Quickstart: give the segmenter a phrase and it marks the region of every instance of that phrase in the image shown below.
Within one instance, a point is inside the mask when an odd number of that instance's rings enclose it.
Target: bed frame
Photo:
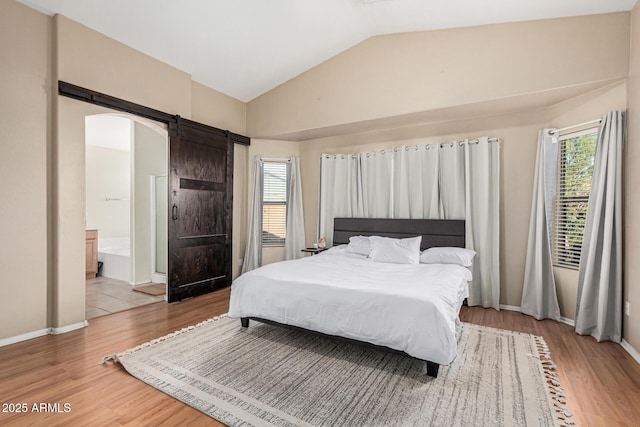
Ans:
[[[465,220],[398,219],[346,218],[334,218],[333,245],[347,244],[350,237],[359,235],[368,236],[374,235],[397,238],[404,238],[422,236],[421,251],[433,247],[465,247]],[[338,340],[354,343],[390,353],[399,354],[413,358],[405,352],[352,339],[330,335],[294,326],[254,317],[241,318],[242,327],[248,327],[250,318],[263,323],[281,326],[296,330],[308,332]],[[439,364],[430,361],[426,361],[427,376],[437,377],[439,369]]]

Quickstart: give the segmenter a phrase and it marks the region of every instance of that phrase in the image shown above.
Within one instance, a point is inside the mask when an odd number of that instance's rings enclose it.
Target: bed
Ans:
[[[435,247],[451,247],[464,248],[464,221],[455,220],[381,219],[335,218],[334,223],[334,247],[319,254],[296,260],[270,264],[246,273],[235,280],[231,290],[229,317],[240,318],[243,327],[248,327],[249,319],[278,324],[366,344],[382,350],[400,353],[425,361],[427,374],[436,378],[440,364],[451,364],[457,353],[456,330],[459,311],[463,301],[468,295],[468,283],[471,279],[470,269],[454,264],[401,264],[373,261],[362,254],[354,253],[348,244],[352,236],[378,236],[403,239],[420,236],[420,251]]]

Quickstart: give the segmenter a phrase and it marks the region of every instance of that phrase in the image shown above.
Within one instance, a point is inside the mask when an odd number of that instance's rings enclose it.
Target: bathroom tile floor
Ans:
[[[133,291],[132,286],[126,282],[105,277],[96,277],[98,278],[86,280],[86,318],[89,319],[116,312],[160,301],[164,301],[165,295],[153,296],[139,292]]]

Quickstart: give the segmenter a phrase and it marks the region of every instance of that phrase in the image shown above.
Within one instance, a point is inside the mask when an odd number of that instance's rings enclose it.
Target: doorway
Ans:
[[[51,190],[52,215],[51,222],[51,240],[52,262],[50,268],[51,277],[49,290],[52,295],[48,312],[49,322],[53,327],[71,330],[86,326],[86,304],[85,255],[86,251],[85,214],[85,147],[84,122],[87,115],[122,111],[134,116],[151,120],[171,129],[171,151],[172,160],[180,148],[173,144],[182,140],[188,141],[193,138],[188,128],[199,134],[213,134],[218,139],[222,138],[227,141],[227,175],[233,177],[235,163],[233,159],[235,143],[246,146],[250,144],[250,138],[238,134],[197,123],[180,117],[62,81],[58,81],[57,114],[52,141],[51,167],[52,171]],[[167,280],[169,289],[181,290],[188,287],[179,280],[182,276],[171,260],[182,255],[180,251],[195,252],[195,249],[187,248],[180,239],[169,239]],[[214,248],[228,251],[223,260],[229,267],[228,283],[221,283],[217,276],[204,279],[203,283],[217,281],[216,285],[222,286],[230,284],[232,268],[237,271],[238,263],[233,261],[231,246],[235,240],[235,260],[239,257],[237,233],[232,236],[232,227],[228,227],[224,238],[203,238],[208,242],[225,241],[223,248]],[[198,184],[196,180],[173,173],[173,169],[181,169],[172,166],[169,176],[170,197],[178,184]],[[232,199],[233,181],[229,180],[225,184],[227,223],[231,226],[233,207]],[[178,301],[212,289],[204,285],[186,293],[178,292],[169,301]],[[177,218],[185,217],[180,209],[182,201],[169,199],[170,206],[177,205]],[[179,220],[169,220],[174,224],[179,224]],[[199,245],[206,250],[209,246]]]
[[[166,265],[167,243],[166,228],[167,196],[168,132],[155,123],[127,114],[92,114],[85,117],[86,221],[87,234],[97,235],[97,257],[96,278],[87,270],[86,307],[86,317],[91,318],[166,299],[166,275],[156,271],[158,266]],[[162,225],[162,212],[164,212],[164,232]],[[87,252],[87,263],[91,256]]]

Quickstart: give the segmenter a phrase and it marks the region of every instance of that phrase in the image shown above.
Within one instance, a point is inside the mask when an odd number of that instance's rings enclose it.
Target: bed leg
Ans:
[[[437,378],[439,369],[439,364],[437,363],[427,361],[426,363],[427,375],[434,378]]]
[[[249,325],[249,318],[244,317],[242,318],[241,319],[241,326],[245,328],[247,328]]]

